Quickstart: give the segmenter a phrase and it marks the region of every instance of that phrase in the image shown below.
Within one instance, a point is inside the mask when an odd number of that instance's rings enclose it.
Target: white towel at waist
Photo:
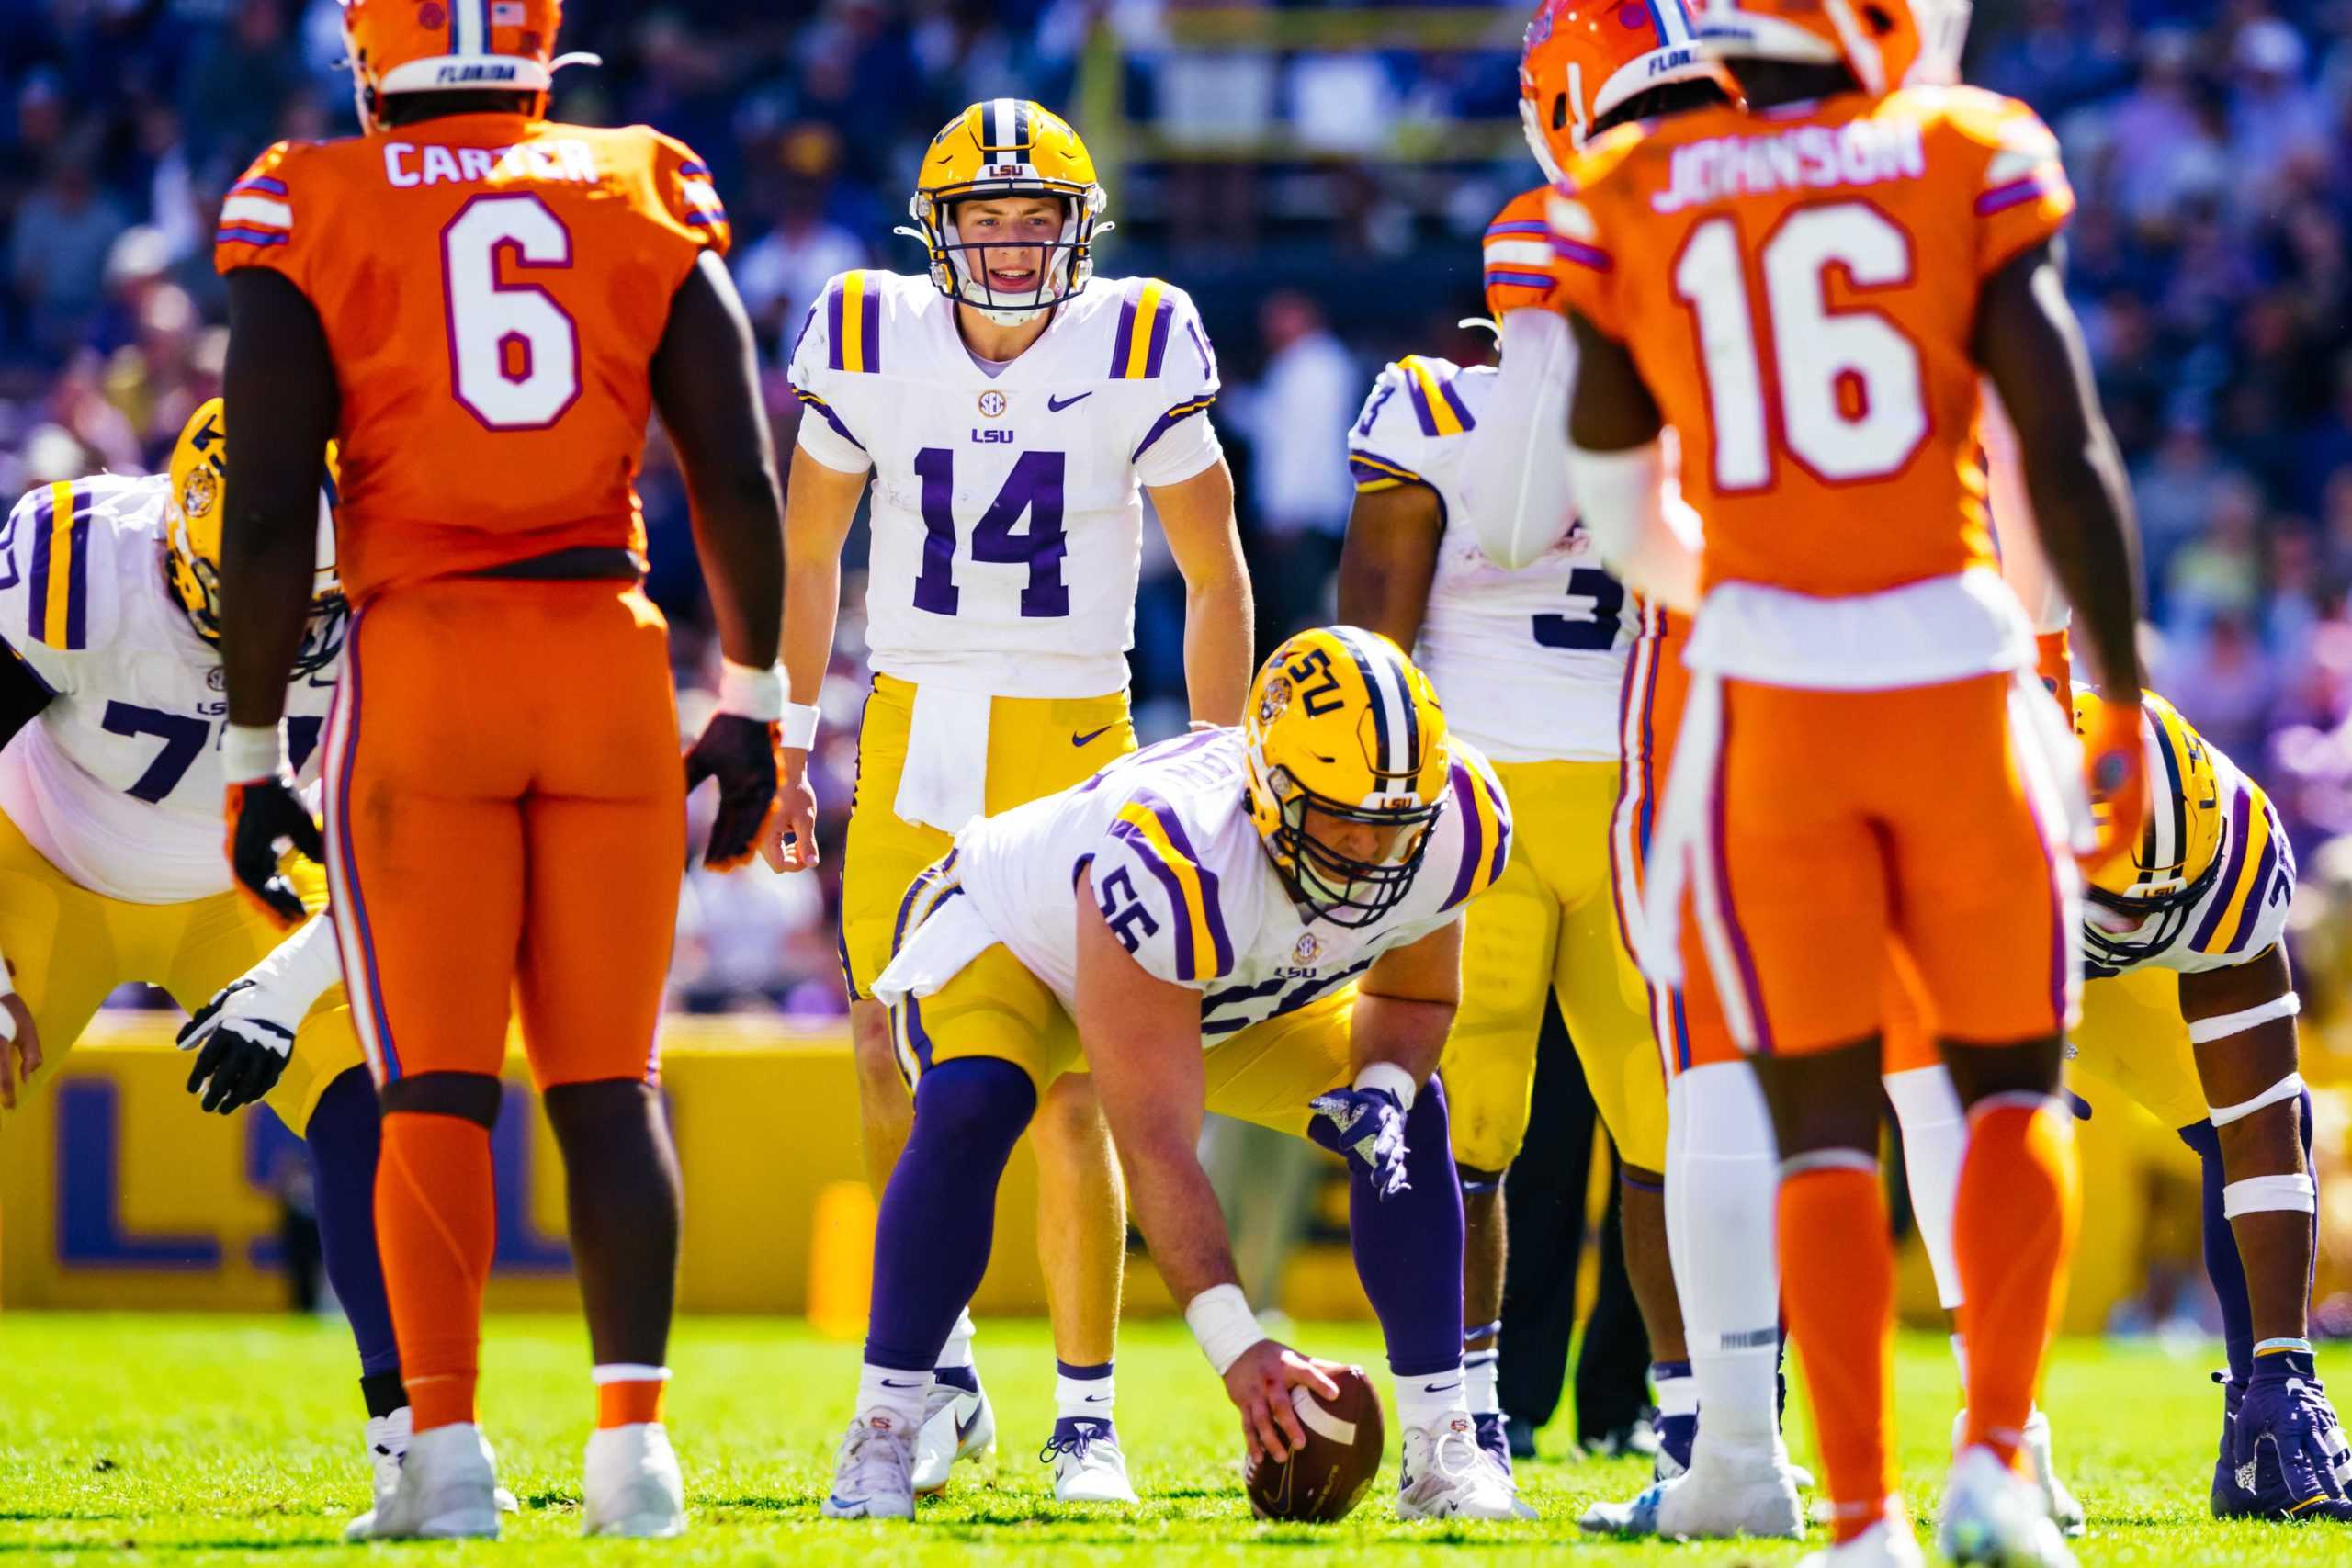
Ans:
[[[991,696],[984,691],[963,690],[933,680],[916,685],[908,734],[907,753],[892,809],[901,819],[955,834],[971,818],[985,814]]]
[[[956,888],[903,939],[899,950],[870,987],[875,998],[894,1008],[908,996],[930,997],[1000,939],[977,911],[970,897]]]

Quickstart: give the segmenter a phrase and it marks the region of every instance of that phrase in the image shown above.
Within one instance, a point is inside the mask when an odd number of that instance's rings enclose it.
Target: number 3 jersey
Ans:
[[[1140,558],[1143,487],[1175,484],[1206,470],[1222,452],[1205,412],[1218,394],[1217,363],[1188,295],[1157,278],[1098,279],[1056,309],[1044,333],[1018,357],[999,367],[976,362],[958,331],[955,307],[926,277],[862,270],[837,276],[809,310],[791,354],[791,383],[807,408],[797,441],[811,458],[842,473],[873,472],[867,636],[873,669],[894,677],[1019,696],[1085,697],[1125,690]]]
[[[0,532],[0,638],[54,695],[0,752],[0,810],[57,870],[87,889],[128,903],[170,904],[226,893],[232,885],[222,844],[219,740],[227,716],[221,664],[216,649],[199,637],[167,585],[164,557],[166,476],[135,479],[102,477],[41,487],[19,500]],[[338,664],[290,682],[286,709],[291,756],[306,778],[335,690]]]
[[[1075,897],[1091,897],[1121,942],[1153,976],[1202,992],[1202,1043],[1213,1046],[1252,1024],[1301,1007],[1361,974],[1379,955],[1458,919],[1463,904],[1502,874],[1510,849],[1510,819],[1504,794],[1476,750],[1450,737],[1451,776],[1445,807],[1431,828],[1424,860],[1403,901],[1371,924],[1351,930],[1305,915],[1274,869],[1247,810],[1243,739],[1237,728],[1189,734],[1127,755],[1080,785],[967,826],[946,869],[970,913],[944,921],[927,919],[876,987],[888,999],[936,988],[991,942],[1001,942],[1069,1008],[1076,999]]]
[[[1618,713],[1627,649],[1639,619],[1623,589],[1602,569],[1583,529],[1574,526],[1540,561],[1516,571],[1497,566],[1481,552],[1468,522],[1463,476],[1469,440],[1497,380],[1496,370],[1411,355],[1383,370],[1350,434],[1350,463],[1359,492],[1422,485],[1438,497],[1443,530],[1415,655],[1443,704],[1450,733],[1467,738],[1498,761],[1613,761],[1619,756]]]
[[[705,250],[724,254],[730,232],[707,169],[688,148],[645,127],[590,129],[502,114],[456,115],[349,140],[272,146],[232,188],[222,209],[214,257],[220,272],[264,267],[288,277],[316,309],[341,383],[338,570],[355,604],[389,585],[471,572],[574,547],[646,548],[635,479],[652,406],[649,367],[667,328],[672,299]]]

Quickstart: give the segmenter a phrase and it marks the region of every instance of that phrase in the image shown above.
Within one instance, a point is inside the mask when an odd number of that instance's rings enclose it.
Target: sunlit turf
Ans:
[[[1131,1325],[1119,1359],[1120,1427],[1146,1506],[1132,1513],[1091,1516],[1056,1508],[1035,1450],[1050,1422],[1051,1354],[1042,1324],[984,1323],[978,1353],[1004,1437],[994,1486],[968,1472],[911,1528],[826,1523],[816,1513],[854,1383],[856,1351],[786,1320],[688,1319],[674,1344],[670,1420],[686,1472],[695,1529],[676,1543],[588,1543],[578,1539],[579,1455],[591,1416],[583,1333],[567,1319],[501,1318],[491,1326],[482,1405],[503,1479],[524,1503],[502,1543],[365,1549],[443,1562],[627,1562],[953,1564],[1059,1560],[1069,1564],[1392,1563],[1442,1551],[1485,1566],[1560,1562],[1563,1548],[1595,1564],[1790,1563],[1804,1547],[1629,1546],[1579,1538],[1573,1520],[1594,1499],[1631,1495],[1647,1478],[1642,1462],[1578,1459],[1564,1424],[1544,1434],[1544,1457],[1521,1472],[1542,1519],[1522,1525],[1441,1528],[1396,1524],[1383,1487],[1339,1527],[1272,1527],[1251,1520],[1238,1486],[1237,1432],[1221,1392],[1180,1324]],[[294,1319],[187,1315],[48,1315],[0,1316],[0,1559],[49,1562],[349,1562],[337,1533],[366,1501],[351,1348],[340,1327]],[[2204,1359],[2177,1359],[2156,1348],[2068,1342],[2049,1387],[2063,1468],[2093,1516],[2084,1563],[2165,1565],[2352,1564],[2352,1529],[2217,1524],[2204,1508],[2220,1409]],[[1905,1483],[1918,1512],[1931,1513],[1953,1404],[1950,1359],[1940,1337],[1905,1338],[1899,1367]],[[1297,1334],[1301,1348],[1379,1367],[1376,1339],[1366,1325],[1319,1325]],[[2352,1387],[2352,1356],[2322,1362]]]

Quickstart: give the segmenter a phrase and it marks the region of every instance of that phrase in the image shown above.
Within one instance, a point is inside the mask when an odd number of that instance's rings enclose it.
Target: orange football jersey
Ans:
[[[1547,212],[1550,188],[1539,186],[1514,197],[1495,218],[1485,232],[1483,281],[1487,310],[1498,321],[1512,310],[1559,307],[1559,273],[1565,265],[1552,247]]]
[[[579,545],[645,548],[641,513],[634,487],[651,405],[649,367],[667,325],[671,299],[705,248],[725,254],[730,231],[705,166],[687,147],[648,128],[593,129],[495,113],[442,118],[359,138],[271,147],[229,193],[215,245],[218,268],[270,267],[294,281],[318,310],[341,388],[339,570],[355,602],[394,583],[470,572]]]
[[[1666,418],[1682,435],[1681,490],[1706,521],[1706,583],[1743,580],[1828,597],[1870,593],[1993,562],[1972,337],[1983,281],[2026,248],[2056,233],[2074,207],[2054,137],[2025,105],[1971,87],[1907,87],[1874,100],[1859,94],[1756,115],[1724,107],[1618,129],[1588,148],[1549,206],[1565,305],[1629,348]]]

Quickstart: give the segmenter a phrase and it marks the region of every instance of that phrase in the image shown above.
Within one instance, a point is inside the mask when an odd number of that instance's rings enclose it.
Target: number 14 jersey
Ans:
[[[687,147],[648,128],[577,127],[505,113],[445,117],[358,138],[272,146],[232,187],[222,209],[214,258],[220,272],[267,267],[292,280],[317,310],[341,382],[338,570],[355,604],[395,583],[469,572],[580,546],[646,547],[635,485],[652,403],[649,367],[667,327],[672,299],[705,249],[725,253],[730,231],[706,167]]]
[[[1002,366],[977,362],[958,332],[955,306],[925,277],[865,269],[835,276],[811,308],[791,352],[791,382],[807,409],[797,442],[812,459],[843,473],[873,472],[867,636],[873,669],[898,678],[1023,697],[1086,697],[1124,691],[1140,560],[1142,486],[1170,486],[1204,472],[1222,453],[1205,412],[1219,392],[1216,358],[1189,296],[1157,278],[1098,278],[1057,309],[1026,352]]]

